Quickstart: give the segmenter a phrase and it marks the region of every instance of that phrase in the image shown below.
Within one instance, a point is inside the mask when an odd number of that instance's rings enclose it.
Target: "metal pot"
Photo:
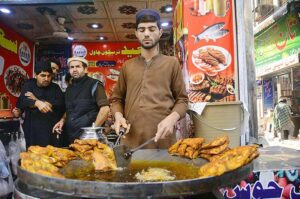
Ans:
[[[104,139],[106,139],[106,138],[103,133],[103,132],[105,128],[103,127],[84,127],[80,129],[83,131],[81,135],[80,134],[80,138],[81,140],[92,139],[96,139],[100,141]]]

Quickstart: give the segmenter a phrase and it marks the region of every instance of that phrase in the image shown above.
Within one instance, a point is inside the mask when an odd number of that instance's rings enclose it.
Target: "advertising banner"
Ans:
[[[136,42],[100,43],[93,43],[83,42],[81,43],[74,43],[72,46],[72,52],[73,56],[78,56],[85,57],[89,62],[88,75],[102,82],[104,86],[107,96],[110,97],[115,84],[118,79],[121,67],[125,61],[134,57],[140,55],[140,43]]]
[[[33,48],[33,43],[21,36],[14,32],[10,29],[2,24],[0,24],[0,87],[0,109],[7,109],[15,107],[16,101],[19,96],[21,91],[21,87],[26,79],[33,77],[33,55],[34,57]]]
[[[220,190],[223,195],[225,199],[260,199],[264,198],[281,199],[299,199],[300,197],[299,189],[300,181],[299,170],[281,170],[273,171],[259,171],[250,173],[247,178],[243,180],[237,185],[233,187],[228,187]]]
[[[177,43],[177,49],[179,49],[179,54],[180,60],[184,61],[183,68],[188,91],[189,99],[190,103],[205,102],[222,102],[235,101],[235,79],[234,81],[235,59],[234,25],[233,10],[234,6],[232,0],[187,0],[185,1],[181,1],[177,4],[179,5],[183,4],[183,28],[181,32],[183,36]],[[181,48],[185,48],[185,52],[182,52]],[[174,13],[174,17],[179,14]],[[181,57],[183,53],[185,57]],[[179,32],[177,36],[181,35]]]
[[[264,113],[266,114],[268,109],[273,109],[273,90],[272,79],[265,79],[267,80],[263,80],[263,101]]]
[[[270,26],[264,30],[255,35],[255,51],[256,73],[257,76],[262,76],[279,70],[285,68],[294,64],[299,63],[299,59],[298,55],[300,52],[300,45],[299,47],[300,39],[300,22],[298,12],[292,11],[280,18],[274,23]]]

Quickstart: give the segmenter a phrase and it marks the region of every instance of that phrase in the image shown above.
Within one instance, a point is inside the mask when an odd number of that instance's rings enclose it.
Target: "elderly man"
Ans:
[[[28,147],[32,145],[36,145],[45,146],[49,144],[52,145],[57,145],[56,136],[52,132],[53,127],[59,120],[62,116],[64,112],[64,98],[63,94],[61,90],[57,84],[52,83],[53,72],[52,71],[50,62],[45,62],[38,65],[35,70],[35,79],[31,79],[25,82],[22,88],[20,96],[17,103],[17,108],[25,111],[25,116],[23,126],[24,131],[25,135],[26,145]]]
[[[155,10],[145,9],[137,13],[136,18],[136,29],[135,33],[141,45],[141,55],[125,62],[121,70],[120,76],[112,95],[112,111],[115,117],[115,129],[118,134],[120,127],[127,128],[127,133],[123,143],[131,147],[135,147],[149,139],[155,136],[156,143],[149,144],[147,148],[166,148],[175,142],[174,127],[177,121],[185,116],[187,108],[188,101],[181,71],[181,67],[178,61],[175,57],[166,56],[159,53],[159,40],[162,34],[162,30],[160,26],[160,16]]]
[[[107,118],[109,111],[109,104],[103,87],[101,82],[87,76],[86,71],[87,73],[88,61],[81,57],[70,57],[67,62],[72,79],[72,84],[68,86],[65,96],[66,113],[58,123],[54,126],[53,131],[61,132],[64,124],[65,124],[70,144],[75,139],[79,138],[81,132],[81,128],[84,127],[92,126],[93,122],[97,126],[102,126]]]
[[[273,120],[274,124],[274,130],[280,132],[281,136],[281,139],[287,140],[289,136],[293,136],[294,127],[295,127],[292,120],[291,119],[291,110],[289,106],[287,105],[287,101],[285,98],[281,97],[279,101],[274,110]]]

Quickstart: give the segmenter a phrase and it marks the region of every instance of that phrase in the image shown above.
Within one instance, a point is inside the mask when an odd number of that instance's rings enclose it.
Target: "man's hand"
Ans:
[[[62,129],[64,125],[65,120],[63,118],[55,124],[52,130],[53,133],[56,133],[61,134],[62,130]]]
[[[15,107],[12,111],[12,112],[15,118],[16,117],[20,117],[22,112],[21,111],[20,109]]]
[[[52,105],[48,102],[46,102],[38,100],[35,102],[35,106],[41,111],[39,112],[45,113],[52,112]]]
[[[155,136],[155,140],[153,141],[157,142],[159,139],[163,139],[170,135],[174,132],[174,128],[176,123],[180,118],[180,116],[177,112],[173,112],[169,115],[158,124],[158,128],[157,132]]]
[[[114,128],[116,132],[116,134],[119,134],[120,130],[120,127],[122,127],[126,129],[125,135],[126,134],[129,132],[130,128],[130,124],[128,124],[126,120],[123,116],[122,113],[118,112],[116,112],[115,115],[115,119]]]
[[[34,100],[38,100],[34,95],[32,92],[27,91],[25,94],[25,96],[29,99]]]

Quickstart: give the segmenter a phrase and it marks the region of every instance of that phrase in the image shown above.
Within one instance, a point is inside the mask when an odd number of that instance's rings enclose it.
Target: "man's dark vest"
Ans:
[[[95,120],[99,111],[96,100],[94,95],[96,86],[99,82],[98,81],[87,76],[85,76],[78,81],[74,82],[67,88],[65,97],[66,107],[67,119],[66,124],[66,128],[69,138],[70,143],[75,139],[79,138],[81,131],[81,127],[87,127],[92,126],[92,124]]]

